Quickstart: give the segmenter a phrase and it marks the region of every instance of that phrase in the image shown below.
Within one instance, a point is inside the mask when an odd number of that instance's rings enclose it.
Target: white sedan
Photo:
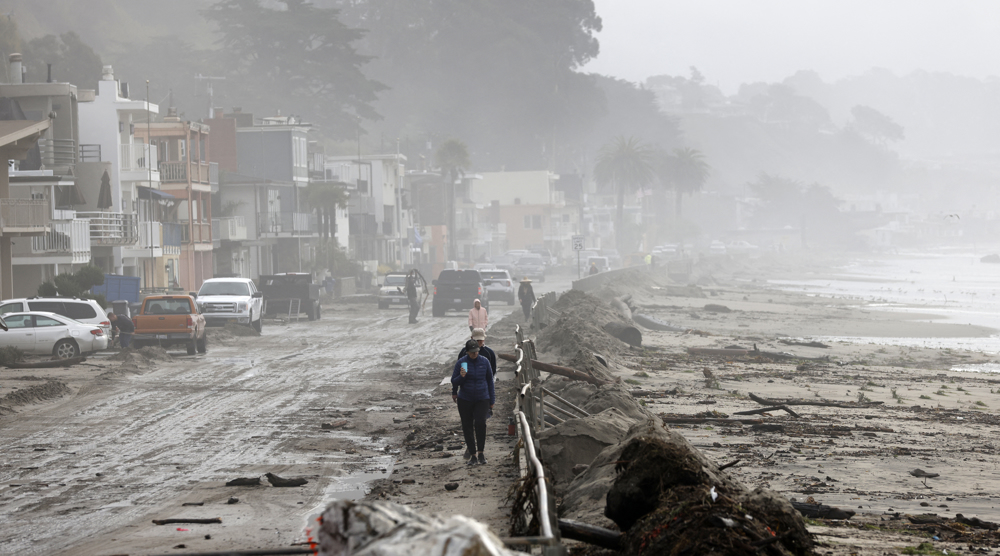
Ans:
[[[108,345],[108,337],[100,326],[86,324],[54,313],[33,311],[9,313],[2,315],[8,330],[0,332],[0,347],[15,347],[26,353],[52,355],[62,359],[73,357],[86,353],[106,349]]]

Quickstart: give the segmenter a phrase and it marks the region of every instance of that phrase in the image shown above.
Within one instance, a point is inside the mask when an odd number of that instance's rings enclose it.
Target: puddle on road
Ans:
[[[369,473],[361,473],[344,477],[335,478],[331,484],[325,489],[320,503],[304,512],[305,520],[302,529],[305,533],[310,531],[317,522],[319,517],[329,504],[336,500],[360,500],[368,493],[367,485],[372,481],[389,477],[392,472],[397,458],[389,457],[385,463],[385,472]]]

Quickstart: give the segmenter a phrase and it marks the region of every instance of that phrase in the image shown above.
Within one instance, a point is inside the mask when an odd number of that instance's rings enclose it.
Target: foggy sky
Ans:
[[[604,30],[598,35],[602,54],[583,69],[639,82],[656,74],[689,75],[689,66],[696,66],[710,83],[720,85],[726,94],[735,92],[741,82],[778,81],[802,69],[816,70],[826,82],[865,72],[874,67],[886,68],[899,75],[919,69],[983,78],[1000,74],[1000,2],[983,0],[944,1],[940,0],[698,0],[595,0],[597,11],[604,21]]]

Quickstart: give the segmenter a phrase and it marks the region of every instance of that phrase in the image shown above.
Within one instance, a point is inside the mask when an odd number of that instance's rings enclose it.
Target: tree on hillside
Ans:
[[[617,247],[623,254],[626,247],[621,232],[624,228],[624,202],[626,193],[636,190],[652,182],[654,175],[653,159],[654,155],[653,150],[636,138],[620,136],[604,146],[600,151],[594,170],[594,178],[599,185],[613,187],[616,193],[617,201],[615,226]]]
[[[317,255],[317,262],[322,255],[326,260],[326,267],[332,274],[335,269],[336,236],[337,232],[335,220],[337,207],[347,207],[348,195],[346,190],[341,184],[321,181],[311,181],[305,189],[307,203],[318,212],[322,247]]]
[[[385,86],[367,77],[361,69],[371,58],[360,54],[353,45],[365,35],[362,30],[349,28],[339,19],[339,10],[318,8],[306,0],[279,0],[276,8],[265,7],[257,0],[221,0],[202,11],[203,15],[218,26],[220,35],[218,56],[229,70],[225,87],[238,93],[252,109],[271,115],[280,110],[284,114],[297,114],[321,125],[328,136],[346,138],[354,136],[357,119],[375,120],[380,117],[371,105]]]
[[[712,168],[704,161],[704,156],[699,150],[685,147],[674,150],[671,154],[664,153],[659,160],[657,172],[661,181],[675,192],[675,214],[679,218],[682,212],[682,199],[685,194],[689,195],[702,189]]]
[[[440,169],[447,206],[448,230],[448,253],[450,260],[455,260],[457,256],[455,245],[456,236],[455,223],[455,199],[456,195],[455,184],[458,179],[463,176],[470,165],[470,160],[467,146],[461,141],[454,139],[450,139],[441,144],[435,153],[435,165]]]
[[[21,52],[22,45],[22,41],[16,21],[9,15],[0,14],[0,55],[2,55],[4,61],[8,60],[8,56],[13,53]]]
[[[759,203],[753,212],[753,221],[757,226],[773,229],[787,227],[807,229],[816,234],[830,235],[843,221],[842,215],[838,208],[842,201],[834,196],[829,188],[816,183],[808,185],[794,179],[762,172],[756,180],[747,184]]]
[[[853,125],[859,132],[868,137],[874,142],[884,147],[888,141],[899,141],[904,139],[904,128],[884,114],[873,108],[862,105],[857,105],[850,110],[854,119]]]
[[[71,83],[81,88],[96,88],[102,73],[103,64],[100,56],[74,32],[71,31],[58,36],[50,35],[30,40],[24,47],[24,61],[27,67],[28,81],[33,82],[45,82],[47,78],[48,64],[52,64],[52,81]]]
[[[364,52],[375,57],[370,67],[373,77],[394,87],[377,105],[387,119],[386,136],[456,136],[475,140],[477,164],[488,168],[537,169],[551,163],[554,148],[562,153],[564,144],[579,135],[580,123],[601,114],[590,109],[601,97],[591,76],[576,72],[599,52],[596,34],[603,27],[591,0],[540,2],[533,0],[407,0],[327,0],[342,8],[346,22],[369,31],[362,42]]]

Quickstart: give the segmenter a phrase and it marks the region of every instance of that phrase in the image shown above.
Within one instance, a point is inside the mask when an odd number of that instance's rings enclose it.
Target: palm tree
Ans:
[[[329,182],[310,182],[306,188],[306,199],[310,206],[317,210],[319,217],[319,224],[321,236],[325,241],[335,240],[336,236],[335,217],[337,207],[346,207],[348,200],[347,190],[340,184]],[[329,249],[327,249],[328,266],[332,272],[332,260]]]
[[[454,139],[449,139],[440,145],[435,154],[435,164],[440,170],[445,189],[448,224],[448,244],[449,260],[456,260],[455,241],[456,237],[455,230],[455,183],[465,172],[470,167],[470,161],[467,146],[461,141]]]
[[[616,243],[620,252],[624,252],[623,237],[624,201],[626,192],[630,192],[649,184],[653,179],[653,150],[634,137],[619,136],[600,150],[594,172],[595,181],[600,185],[612,185],[616,191],[617,203],[615,229]]]
[[[677,217],[681,217],[682,207],[682,195],[700,191],[703,187],[712,168],[704,161],[704,155],[698,150],[686,147],[673,150],[673,154],[664,156],[658,169],[661,181],[675,191],[675,212]]]

